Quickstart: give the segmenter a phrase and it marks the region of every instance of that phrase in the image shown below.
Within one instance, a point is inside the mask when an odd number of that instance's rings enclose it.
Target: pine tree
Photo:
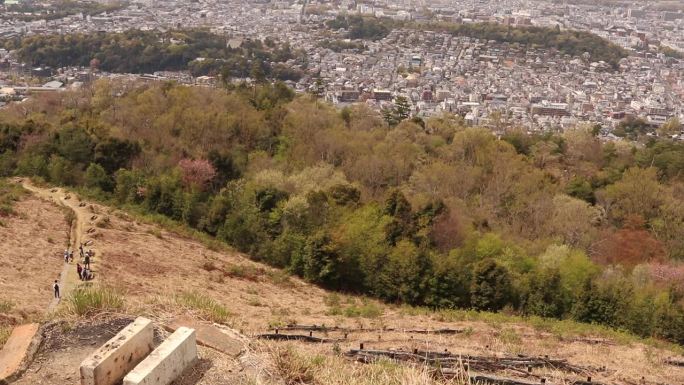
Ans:
[[[406,97],[401,96],[397,96],[395,99],[394,115],[398,123],[410,117],[411,108]]]

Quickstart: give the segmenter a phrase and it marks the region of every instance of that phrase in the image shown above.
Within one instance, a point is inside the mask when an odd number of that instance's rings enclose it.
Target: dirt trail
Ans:
[[[70,193],[58,188],[44,188],[36,186],[26,179],[18,180],[26,190],[31,192],[36,196],[43,199],[54,202],[71,210],[76,215],[71,227],[69,248],[74,252],[76,261],[80,258],[79,251],[79,244],[87,242],[84,238],[87,224],[90,220],[90,216],[85,206],[79,206],[79,202],[77,198]],[[65,262],[61,271],[59,284],[62,298],[72,290],[78,284],[79,280],[74,263],[67,263]],[[47,308],[47,313],[52,311],[60,304],[60,299],[54,298]],[[90,264],[95,265],[92,260]]]
[[[0,351],[0,383],[3,383],[22,371],[22,364],[30,353],[29,349],[38,331],[38,324],[28,324],[16,327],[7,343]],[[54,202],[73,211],[75,215],[75,219],[72,224],[69,237],[69,248],[75,251],[83,240],[84,231],[87,215],[86,208],[80,206],[76,199],[71,199],[68,193],[64,193],[59,189],[47,189],[38,187],[23,179],[18,178],[13,181],[19,183],[27,190],[31,192],[40,199]],[[63,262],[59,282],[62,297],[78,284],[77,274],[73,263]],[[53,298],[46,308],[47,313],[52,312],[60,303],[60,298]]]

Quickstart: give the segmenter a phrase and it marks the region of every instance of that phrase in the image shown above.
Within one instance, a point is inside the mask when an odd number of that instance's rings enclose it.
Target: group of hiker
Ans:
[[[88,281],[93,279],[94,277],[91,267],[91,260],[94,256],[94,252],[90,249],[86,251],[82,242],[79,246],[79,251],[81,259],[81,263],[77,262],[76,265],[76,269],[79,279],[83,281]],[[63,254],[65,263],[69,263],[73,262],[74,256],[73,250],[66,249]],[[60,289],[58,280],[55,280],[53,286],[54,294],[55,298],[60,298]]]
[[[90,250],[85,251],[82,242],[79,246],[79,251],[81,259],[83,266],[80,262],[76,264],[76,268],[79,279],[83,281],[87,281],[93,279],[93,275],[90,264],[91,263],[91,259],[94,255],[94,251]],[[73,261],[73,252],[67,249],[64,253],[66,262]]]

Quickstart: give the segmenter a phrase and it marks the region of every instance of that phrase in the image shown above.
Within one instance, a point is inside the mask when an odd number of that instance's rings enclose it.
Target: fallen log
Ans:
[[[381,357],[385,357],[395,360],[421,363],[427,365],[448,368],[456,366],[467,366],[474,370],[492,372],[504,370],[514,370],[547,367],[573,373],[589,373],[593,370],[569,364],[566,360],[532,357],[491,357],[463,355],[446,352],[422,351],[415,349],[411,352],[396,350],[377,350],[353,349],[345,354],[349,357],[355,357],[362,362],[371,362]]]
[[[334,326],[335,327],[328,327],[324,325],[319,326],[317,325],[288,325],[284,327],[275,328],[276,330],[293,331],[320,331],[324,332],[329,331],[349,331],[349,329],[342,328]]]
[[[591,381],[590,379],[586,381],[576,381],[572,382],[572,385],[604,385],[604,384],[597,382]]]
[[[669,365],[676,366],[684,367],[684,358],[678,357],[672,357],[664,360],[665,363]]]
[[[411,329],[409,330],[397,330],[405,333],[418,334],[431,334],[450,335],[457,334],[465,332],[465,330],[463,329],[436,329],[432,330],[426,329],[425,330],[419,329]]]
[[[336,342],[339,340],[333,339],[321,338],[307,335],[291,334],[269,333],[265,334],[260,334],[255,337],[259,339],[272,340],[277,340],[296,341],[300,341],[316,343],[327,343]]]
[[[535,382],[514,378],[496,376],[479,373],[470,373],[461,369],[457,370],[449,369],[442,369],[437,372],[444,378],[463,378],[468,377],[470,383],[475,384],[507,385],[531,385],[550,384],[541,377],[537,377]]]
[[[605,338],[594,338],[580,337],[576,337],[578,338],[573,338],[567,339],[567,341],[572,342],[577,342],[589,344],[599,345],[615,345],[615,342]],[[560,340],[564,340],[566,339],[562,339]]]
[[[399,332],[413,334],[434,334],[447,335],[458,334],[466,331],[463,329],[408,329],[386,328],[371,328],[367,329],[363,328],[346,328],[334,326],[335,327],[328,327],[324,325],[292,325],[292,324],[276,329],[286,331],[312,331],[331,332],[333,331],[346,332]]]
[[[516,379],[478,374],[469,376],[471,383],[475,383],[495,385],[539,385],[541,382],[530,382]],[[550,384],[545,382],[543,383]]]

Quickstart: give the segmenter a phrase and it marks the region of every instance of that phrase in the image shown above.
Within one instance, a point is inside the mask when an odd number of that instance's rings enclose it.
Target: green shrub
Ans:
[[[363,303],[359,306],[355,304],[345,308],[343,312],[345,316],[357,318],[357,317],[366,318],[375,318],[380,317],[383,313],[383,309],[375,303],[368,301],[363,301]]]
[[[264,273],[263,269],[255,266],[249,265],[235,265],[231,264],[226,267],[225,274],[230,277],[235,278],[243,279],[253,281],[258,281],[260,276]]]
[[[107,174],[103,167],[95,163],[91,163],[86,170],[84,183],[86,187],[95,189],[99,189],[105,191],[109,191],[111,188],[111,178]]]
[[[5,342],[6,343],[10,336],[12,331],[12,327],[7,326],[4,326],[0,327],[0,347],[4,346]]]
[[[20,186],[16,184],[11,183],[5,180],[0,180],[0,217],[13,215],[15,213],[13,208],[14,202],[18,201],[22,195],[26,194],[26,191]]]
[[[80,316],[91,316],[95,314],[110,311],[114,311],[122,309],[124,305],[124,298],[111,288],[101,287],[92,287],[78,288],[72,293],[68,300],[68,309],[70,313]]]
[[[15,305],[12,301],[7,300],[4,300],[0,301],[0,313],[7,313],[13,309]]]
[[[184,292],[176,296],[176,302],[180,305],[189,309],[199,312],[201,317],[207,320],[218,323],[225,323],[233,315],[224,306],[206,295],[195,292]]]
[[[507,269],[496,262],[492,259],[485,259],[477,264],[474,269],[472,286],[471,287],[471,300],[474,307],[479,310],[483,310],[496,311],[502,309],[510,300],[512,296],[512,291],[510,275]]]

